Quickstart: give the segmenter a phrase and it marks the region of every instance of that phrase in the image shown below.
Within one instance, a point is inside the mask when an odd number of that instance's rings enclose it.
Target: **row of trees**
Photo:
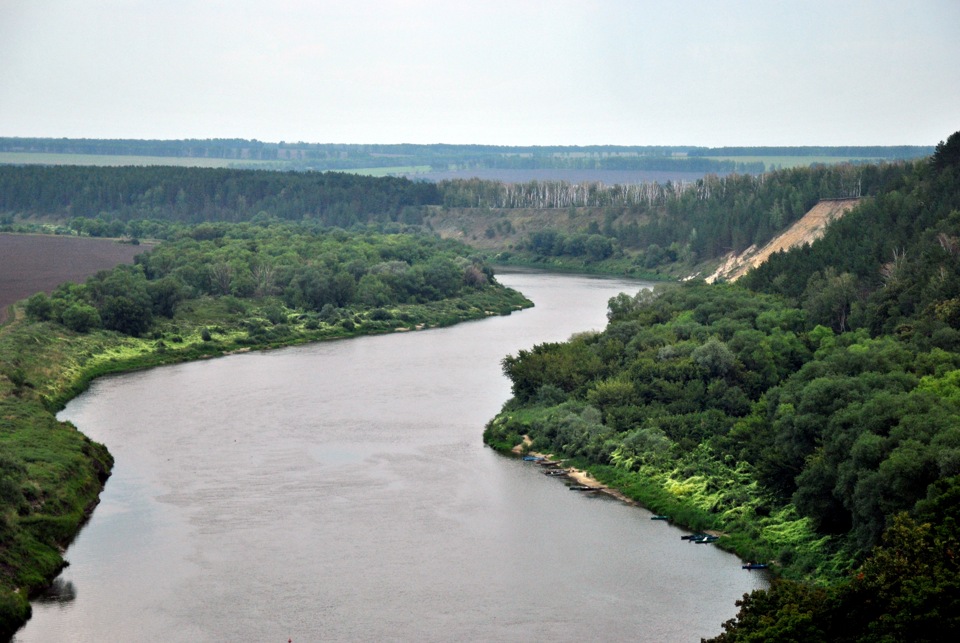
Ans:
[[[519,168],[569,168],[694,171],[718,173],[733,171],[755,173],[764,171],[763,161],[736,162],[707,159],[712,156],[833,156],[849,158],[906,159],[930,155],[932,148],[916,146],[881,147],[786,147],[709,148],[689,146],[530,146],[375,144],[320,144],[300,142],[268,142],[240,139],[143,140],[123,139],[65,139],[0,137],[0,151],[68,154],[150,156],[186,158],[211,158],[244,161],[283,162],[292,168],[310,167],[320,170],[333,170],[376,167],[429,165],[435,169],[512,167]]]

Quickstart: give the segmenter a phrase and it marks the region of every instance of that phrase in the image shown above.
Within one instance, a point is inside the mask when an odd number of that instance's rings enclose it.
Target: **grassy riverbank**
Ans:
[[[45,587],[64,564],[62,554],[93,508],[113,463],[107,448],[88,439],[71,425],[57,421],[54,413],[101,375],[245,351],[371,334],[412,331],[504,314],[533,305],[519,293],[496,285],[475,292],[446,300],[354,311],[348,316],[329,324],[316,316],[287,308],[276,297],[253,300],[230,297],[206,297],[182,302],[174,318],[157,320],[150,332],[138,338],[107,330],[76,333],[57,323],[32,321],[18,308],[16,317],[0,331],[0,488],[0,637],[11,635],[30,615],[29,597]]]
[[[721,535],[715,545],[735,554],[744,560],[766,562],[774,574],[795,579],[810,579],[836,576],[839,568],[848,563],[830,539],[816,533],[810,520],[799,516],[793,507],[783,505],[762,490],[743,468],[732,469],[713,458],[703,449],[696,449],[685,457],[630,469],[593,463],[586,458],[560,454],[565,466],[585,472],[596,482],[656,514],[669,516],[672,523],[695,532],[709,532]],[[518,455],[514,441],[543,422],[556,421],[546,410],[514,409],[504,411],[490,422],[483,437],[487,445],[506,455]],[[533,440],[520,453],[547,451],[545,441]]]

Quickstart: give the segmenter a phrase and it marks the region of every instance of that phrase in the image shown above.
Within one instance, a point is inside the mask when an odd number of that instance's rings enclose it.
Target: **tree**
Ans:
[[[936,146],[935,151],[931,159],[931,164],[937,171],[941,171],[947,168],[960,165],[960,130],[950,135],[946,141],[942,141]]]
[[[121,266],[108,273],[100,273],[88,281],[87,285],[93,304],[97,309],[104,327],[109,330],[114,330],[133,336],[139,336],[150,327],[153,317],[153,301],[150,295],[146,278],[142,267]]]
[[[63,312],[61,316],[61,320],[64,326],[76,332],[85,333],[92,329],[100,326],[101,320],[99,313],[94,307],[88,304],[80,302],[76,302],[67,307]]]
[[[856,298],[857,285],[855,277],[849,273],[837,274],[834,268],[828,267],[822,273],[818,272],[810,278],[803,296],[804,303],[803,308],[811,322],[827,324],[839,333],[848,330],[847,322],[851,312],[852,305]]]

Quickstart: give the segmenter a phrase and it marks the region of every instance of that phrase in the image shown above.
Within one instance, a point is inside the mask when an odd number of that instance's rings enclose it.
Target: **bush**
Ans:
[[[40,321],[46,321],[51,318],[52,304],[49,297],[43,293],[38,293],[28,298],[25,308],[25,312],[31,318]]]

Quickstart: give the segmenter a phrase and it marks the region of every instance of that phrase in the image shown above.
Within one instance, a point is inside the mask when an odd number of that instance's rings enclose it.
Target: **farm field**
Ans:
[[[72,165],[95,166],[167,166],[223,168],[249,168],[264,169],[268,166],[276,166],[275,169],[283,169],[285,163],[281,161],[271,163],[267,161],[198,157],[111,155],[33,152],[0,152],[0,164],[39,165]]]
[[[825,155],[819,156],[766,156],[762,155],[742,156],[728,155],[730,156],[706,156],[702,158],[720,161],[733,161],[739,163],[747,163],[764,162],[767,171],[778,169],[787,169],[797,167],[808,167],[812,164],[831,165],[852,162],[865,162],[876,163],[882,160],[878,158],[830,156]]]
[[[40,291],[50,292],[58,285],[67,281],[81,282],[98,271],[111,268],[121,263],[132,263],[135,256],[148,250],[151,246],[124,244],[111,239],[87,238],[47,235],[0,234],[0,323],[5,322],[10,305]]]

